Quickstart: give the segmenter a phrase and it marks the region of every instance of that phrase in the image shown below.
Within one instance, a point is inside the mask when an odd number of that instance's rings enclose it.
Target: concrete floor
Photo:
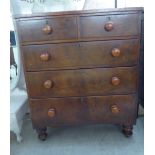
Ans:
[[[49,136],[47,140],[43,142],[37,139],[37,134],[32,128],[31,122],[28,116],[24,121],[22,133],[24,139],[22,143],[20,144],[17,143],[15,135],[11,135],[10,144],[11,142],[10,149],[11,155],[89,155],[143,155],[144,149],[143,150],[144,144],[144,120],[142,116],[137,119],[137,124],[134,128],[133,132],[133,136],[129,138],[124,137],[124,135],[120,132],[120,128],[118,126],[108,125],[93,125],[76,127],[66,128],[48,129]]]

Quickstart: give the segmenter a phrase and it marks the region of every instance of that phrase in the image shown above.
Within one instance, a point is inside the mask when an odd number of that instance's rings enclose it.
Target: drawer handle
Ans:
[[[113,28],[113,23],[111,22],[107,22],[109,23],[106,23],[104,27],[106,31],[111,31]]]
[[[44,33],[45,34],[51,34],[53,30],[49,25],[47,25],[42,29]]]
[[[113,85],[117,86],[118,85],[120,84],[120,79],[117,77],[112,77],[112,81],[111,81]]]
[[[48,61],[50,59],[50,55],[47,53],[43,53],[40,55],[40,59],[43,61]]]
[[[51,118],[53,118],[56,114],[55,110],[56,109],[52,108],[48,110],[48,116]]]
[[[115,47],[112,51],[112,55],[113,57],[117,57],[120,56],[120,52],[121,54],[120,49],[116,48]]]
[[[116,105],[112,105],[111,108],[111,112],[115,114],[119,113],[120,110],[119,109]]]
[[[49,89],[53,87],[53,82],[50,80],[46,80],[44,83],[44,88]]]

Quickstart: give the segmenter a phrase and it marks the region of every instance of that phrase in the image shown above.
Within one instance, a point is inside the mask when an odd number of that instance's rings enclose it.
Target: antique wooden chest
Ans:
[[[26,82],[29,99],[29,104],[33,127],[38,131],[38,136],[41,140],[45,140],[47,136],[46,129],[48,127],[80,125],[84,124],[99,123],[109,123],[122,125],[123,133],[127,136],[132,135],[132,130],[133,126],[136,122],[138,102],[139,72],[140,39],[141,27],[141,16],[142,8],[127,8],[125,9],[111,9],[103,10],[81,11],[76,11],[53,13],[47,13],[16,16],[14,17],[17,29],[24,68]]]

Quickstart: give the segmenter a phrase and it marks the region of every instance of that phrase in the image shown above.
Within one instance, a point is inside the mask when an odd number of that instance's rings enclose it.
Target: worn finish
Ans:
[[[113,37],[122,36],[138,35],[139,31],[138,20],[139,17],[138,14],[134,14],[130,15],[126,14],[128,15],[117,15],[101,16],[97,16],[81,17],[80,20],[80,34],[81,38],[101,38],[110,37],[115,36]],[[130,29],[129,26],[129,22],[130,24]]]
[[[79,68],[105,67],[129,66],[137,65],[138,61],[139,50],[138,52],[139,47],[139,43],[138,39],[133,39],[131,40],[119,40],[107,41],[85,42],[72,43],[58,44],[34,45],[21,47],[23,51],[25,62],[26,70],[30,71],[47,70],[69,69],[74,68],[74,69]],[[120,49],[120,54],[116,54],[117,50],[113,50],[117,48],[119,51]]]
[[[131,136],[133,126],[136,122],[138,102],[139,74],[139,55],[141,24],[141,18],[142,8],[128,8],[126,9],[92,10],[93,11],[75,11],[55,13],[50,13],[20,16],[15,16],[20,43],[26,81],[29,97],[29,103],[33,126],[37,130],[39,139],[44,140],[47,138],[46,127],[51,126],[73,125],[97,123],[109,123],[118,124],[123,127],[123,133],[127,136]]]
[[[30,95],[31,98],[61,97],[68,96],[82,96],[99,95],[103,95],[107,94],[136,93],[137,87],[137,67],[128,67],[122,68],[124,67],[120,68],[96,68],[92,69],[70,70],[53,71],[41,72],[31,72],[27,73],[27,77],[28,87],[30,91],[29,95]]]
[[[60,18],[45,19],[47,18],[42,19],[32,20],[20,21],[18,22],[18,26],[20,29],[19,33],[20,33],[21,40],[22,42],[41,41],[56,40],[75,39],[77,38],[77,31],[76,18],[70,17],[58,17]]]
[[[58,98],[46,99],[42,100],[32,99],[30,101],[32,117],[32,120],[38,125],[40,124],[45,126],[60,125],[72,125],[76,124],[93,123],[103,123],[101,122],[109,123],[122,124],[122,125],[127,122],[131,124],[135,123],[134,122],[135,116],[136,103],[135,105],[136,99],[136,95],[114,95],[110,96],[102,96],[80,97],[74,97]],[[118,113],[114,113],[111,109],[114,105],[118,107],[119,111]],[[53,117],[49,116],[49,109],[55,109],[55,114]]]

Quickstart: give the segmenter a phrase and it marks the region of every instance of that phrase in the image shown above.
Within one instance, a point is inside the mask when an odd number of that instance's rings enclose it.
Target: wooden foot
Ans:
[[[45,127],[46,128],[41,128],[37,129],[38,137],[40,140],[45,141],[47,137],[47,131],[46,133],[47,128]]]
[[[122,129],[123,134],[127,137],[130,137],[133,133],[132,132],[133,126],[131,125],[123,125],[123,131]]]

